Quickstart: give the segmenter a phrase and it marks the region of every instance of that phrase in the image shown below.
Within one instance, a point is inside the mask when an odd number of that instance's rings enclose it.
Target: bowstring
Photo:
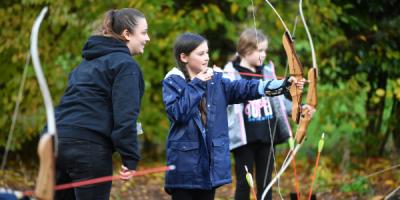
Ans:
[[[23,96],[23,91],[26,79],[29,63],[30,65],[30,55],[29,50],[26,57],[26,61],[25,63],[23,72],[19,86],[18,94],[17,96],[16,103],[12,117],[12,120],[10,129],[8,134],[7,141],[4,154],[2,159],[1,170],[3,171],[5,168],[7,162],[8,154],[10,150],[10,146],[11,146],[14,134],[15,127],[18,115],[20,104],[22,100]]]

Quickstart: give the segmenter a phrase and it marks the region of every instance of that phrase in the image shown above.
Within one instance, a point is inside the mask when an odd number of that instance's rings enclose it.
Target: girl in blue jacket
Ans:
[[[207,40],[198,34],[184,33],[176,39],[174,46],[174,54],[177,65],[165,77],[163,84],[163,101],[165,105],[167,114],[171,124],[167,142],[167,165],[176,165],[176,170],[166,172],[165,189],[171,195],[173,200],[186,199],[184,200],[199,199],[203,200],[214,199],[215,191],[217,187],[231,182],[231,171],[227,115],[227,105],[241,103],[253,99],[257,99],[265,95],[272,96],[288,93],[291,81],[301,90],[304,84],[304,80],[297,81],[293,78],[282,80],[247,80],[243,79],[232,81],[222,77],[222,73],[216,72],[207,67],[209,59]]]

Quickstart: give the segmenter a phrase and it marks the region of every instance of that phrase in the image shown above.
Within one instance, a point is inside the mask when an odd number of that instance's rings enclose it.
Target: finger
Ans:
[[[298,82],[294,84],[298,87],[299,87],[303,88],[304,86],[304,82]]]
[[[132,174],[130,173],[120,172],[120,176],[124,178],[128,178],[132,177]]]
[[[131,173],[127,170],[120,170],[120,174],[128,174]]]
[[[126,166],[122,165],[121,164],[121,168],[123,171],[127,171],[128,169]]]
[[[126,176],[127,175],[125,171],[120,170],[119,173],[121,176]]]
[[[208,67],[204,68],[200,73],[202,74],[206,74],[208,70]]]
[[[126,181],[132,178],[132,176],[120,176],[121,179],[125,181]]]
[[[219,71],[217,70],[211,69],[208,71],[208,75],[211,77],[215,74],[213,73]]]
[[[292,76],[287,80],[292,83],[297,84],[298,81],[297,80],[295,77]]]

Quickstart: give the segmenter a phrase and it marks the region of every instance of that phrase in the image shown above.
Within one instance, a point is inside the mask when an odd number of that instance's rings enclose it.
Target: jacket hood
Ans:
[[[184,80],[185,78],[185,77],[182,71],[176,67],[175,67],[167,73],[164,78],[165,79],[166,79],[170,76],[173,75],[177,75],[183,78]]]
[[[125,43],[116,39],[110,37],[102,36],[91,36],[83,47],[82,56],[84,59],[89,60],[95,59],[111,53],[122,52],[120,53],[125,53],[131,55],[129,49]]]

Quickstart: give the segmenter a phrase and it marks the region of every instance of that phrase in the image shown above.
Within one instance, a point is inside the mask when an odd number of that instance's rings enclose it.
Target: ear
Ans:
[[[126,41],[130,41],[131,37],[130,39],[131,34],[126,28],[122,33],[123,39],[124,37]]]
[[[186,54],[182,53],[180,55],[180,59],[183,63],[187,63],[188,61],[188,56]]]

